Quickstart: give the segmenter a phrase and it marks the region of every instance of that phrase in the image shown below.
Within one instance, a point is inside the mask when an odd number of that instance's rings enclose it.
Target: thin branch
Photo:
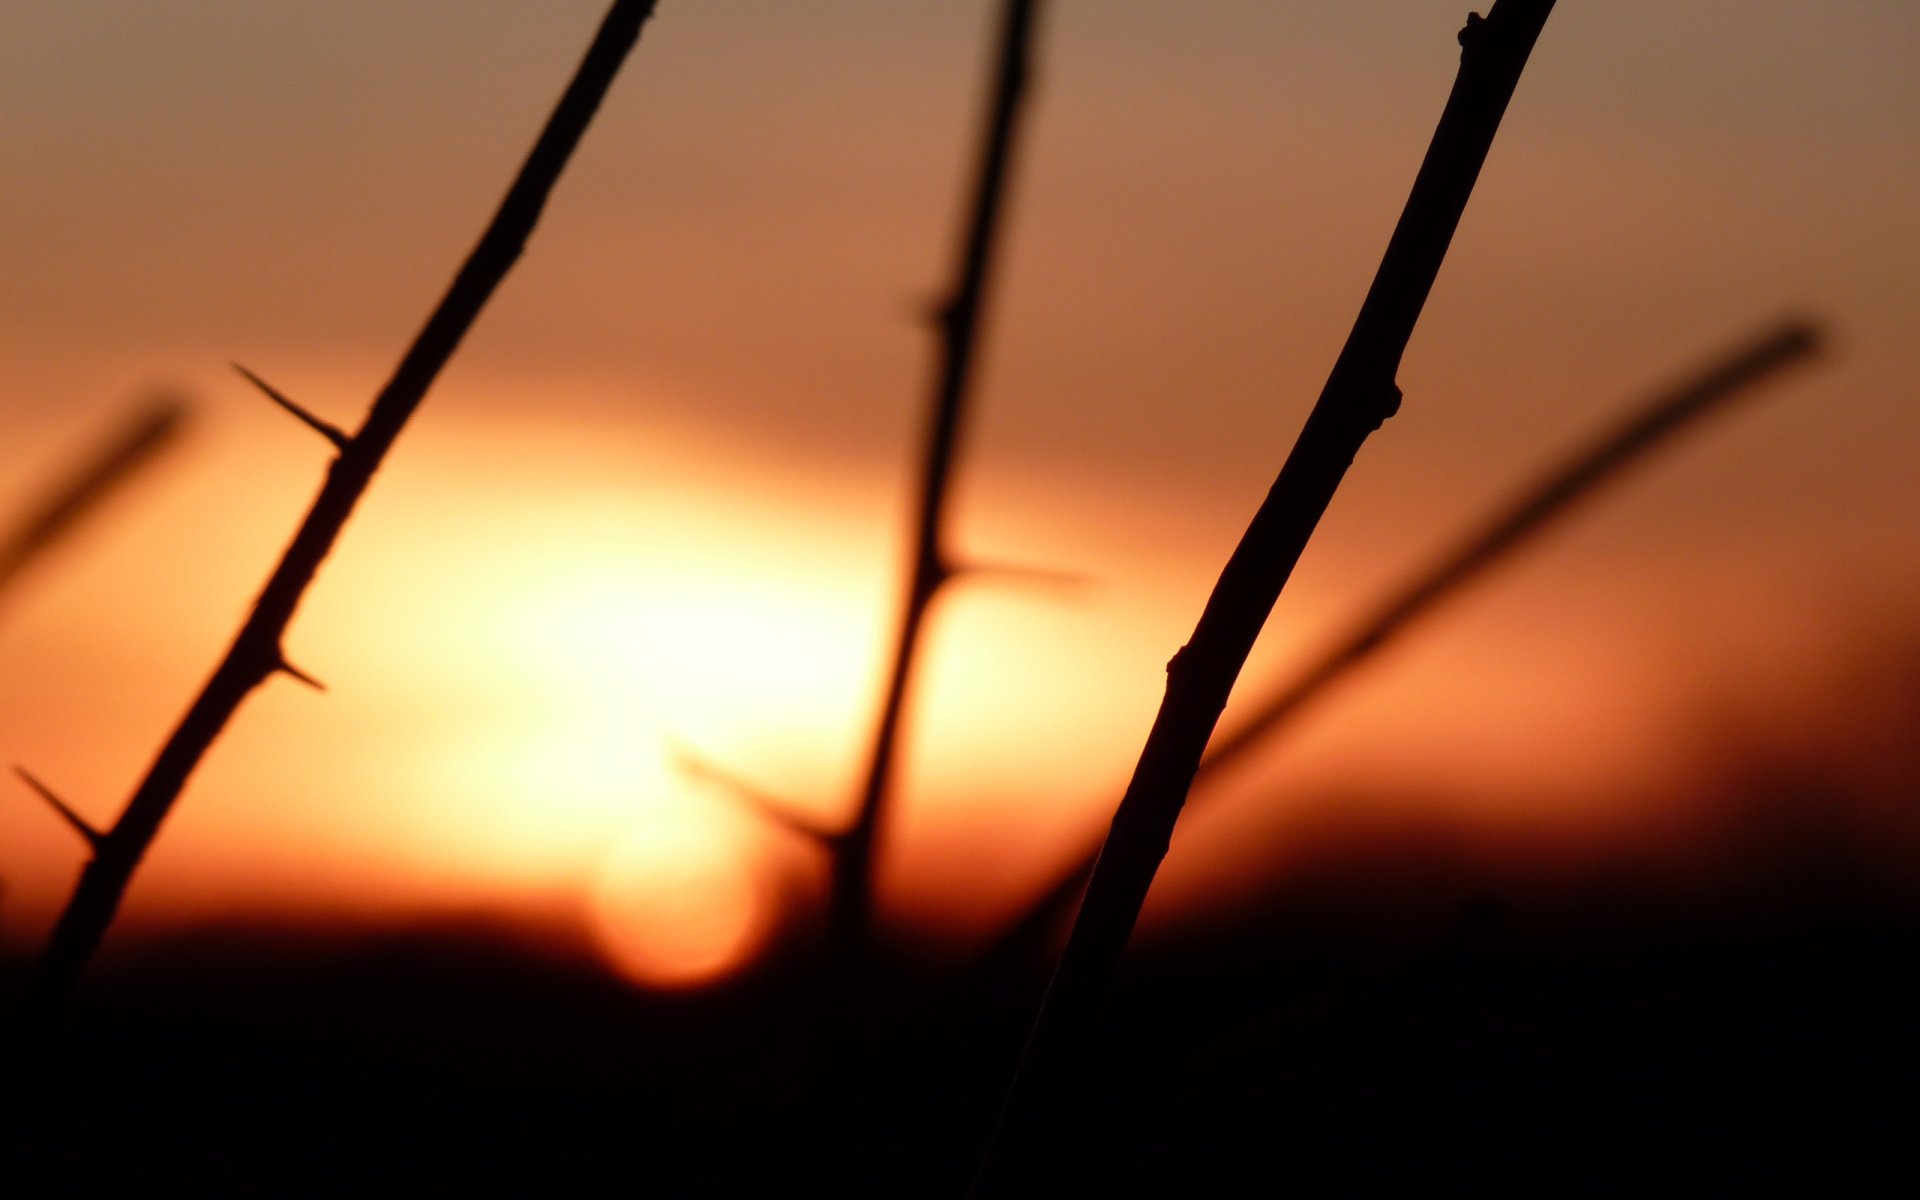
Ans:
[[[1755,393],[1769,376],[1817,352],[1820,338],[1814,326],[1800,322],[1788,322],[1756,338],[1631,411],[1508,502],[1448,552],[1441,555],[1337,639],[1323,653],[1258,704],[1234,732],[1211,741],[1195,777],[1189,809],[1211,793],[1205,786],[1254,748],[1272,741],[1297,715],[1386,644],[1530,544],[1558,520],[1651,455],[1712,414],[1730,411],[1733,401]],[[983,962],[1010,963],[1031,954],[1061,925],[1086,886],[1099,852],[1097,840],[998,938]]]
[[[349,435],[339,428],[318,417],[240,363],[234,361],[230,366],[278,406],[330,442],[337,450],[345,451],[349,444]]]
[[[951,291],[931,314],[940,342],[922,473],[913,562],[908,575],[903,613],[855,814],[834,858],[828,924],[829,943],[840,952],[852,953],[868,943],[872,914],[876,848],[881,834],[906,698],[926,615],[936,593],[953,576],[943,536],[948,487],[966,403],[1022,104],[1030,85],[1032,48],[1041,0],[1007,0],[1002,12],[995,82],[971,200],[971,209]]]
[[[142,405],[58,485],[36,503],[0,541],[0,592],[4,591],[32,563],[79,525],[82,519],[123,487],[176,441],[187,421],[187,407],[175,398],[160,398]]]
[[[482,237],[372,406],[366,420],[328,470],[324,484],[218,667],[173,731],[81,878],[33,972],[20,1032],[29,1055],[45,1045],[43,1036],[112,922],[130,880],[196,766],[247,695],[272,673],[286,669],[278,647],[301,599],[393,442],[525,246],[555,183],[655,5],[653,0],[617,0]]]
[[[16,775],[77,832],[93,851],[97,852],[105,835],[80,815],[48,786],[24,768],[17,765],[13,768]]]
[[[1498,0],[1486,18],[1471,17],[1461,35],[1461,66],[1429,149],[1352,331],[1290,455],[1220,576],[1191,638],[1169,662],[1167,691],[1114,821],[972,1191],[975,1196],[1003,1196],[1031,1184],[1024,1176],[1042,1141],[1047,1110],[1074,1069],[1097,1006],[1124,950],[1213,730],[1263,624],[1348,466],[1366,438],[1399,408],[1398,366],[1527,58],[1552,7],[1552,0]]]

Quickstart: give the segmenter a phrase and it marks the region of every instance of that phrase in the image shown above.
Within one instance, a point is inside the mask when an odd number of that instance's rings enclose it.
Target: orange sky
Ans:
[[[665,747],[678,738],[828,818],[848,804],[888,630],[929,341],[909,317],[946,269],[979,98],[989,4],[664,2],[524,259],[409,429],[296,622],[290,645],[331,694],[275,683],[252,700],[191,787],[128,905],[130,921],[284,904],[375,911],[478,903],[581,904],[612,848],[646,827],[709,826],[720,863],[752,862],[775,908],[813,869],[806,849],[671,771]],[[1811,663],[1855,642],[1865,619],[1910,628],[1920,497],[1920,340],[1920,14],[1904,3],[1568,3],[1549,22],[1407,357],[1404,410],[1366,449],[1282,603],[1251,677],[1272,679],[1299,650],[1617,406],[1786,310],[1818,314],[1833,331],[1832,359],[1665,460],[1347,690],[1247,792],[1175,843],[1170,892],[1210,861],[1255,878],[1245,845],[1283,845],[1271,784],[1445,785],[1486,795],[1486,822],[1538,823],[1525,796],[1652,794],[1690,749],[1678,718],[1710,694],[1804,695]],[[1113,798],[1159,698],[1160,673],[1305,414],[1363,293],[1454,73],[1458,3],[1066,2],[1052,10],[957,501],[960,540],[981,554],[1088,573],[1077,593],[962,587],[941,601],[886,875],[888,910],[908,925],[984,929]],[[223,644],[318,481],[323,448],[226,372],[237,358],[331,417],[356,421],[495,202],[597,19],[599,3],[72,3],[0,8],[0,417],[15,455],[0,501],[22,502],[154,381],[188,389],[201,418],[187,449],[0,610],[0,754],[27,763],[100,820],[110,816]],[[0,806],[0,937],[29,941],[78,864],[71,837],[25,795]]]

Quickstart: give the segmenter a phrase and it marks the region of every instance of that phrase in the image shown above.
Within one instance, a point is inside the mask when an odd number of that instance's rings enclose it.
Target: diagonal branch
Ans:
[[[1270,738],[1286,720],[1326,687],[1491,566],[1525,546],[1546,527],[1646,453],[1689,424],[1717,410],[1768,375],[1815,352],[1820,342],[1815,328],[1803,322],[1791,322],[1741,347],[1605,431],[1593,444],[1551,470],[1375,610],[1300,673],[1292,684],[1263,703],[1230,735],[1211,744],[1201,766],[1201,776],[1213,776]]]
[[[1465,539],[1412,577],[1411,581],[1351,628],[1281,688],[1263,700],[1232,734],[1211,741],[1197,771],[1189,807],[1208,794],[1204,786],[1253,749],[1274,739],[1296,715],[1399,634],[1522,549],[1569,511],[1707,416],[1728,410],[1733,400],[1752,394],[1768,377],[1816,352],[1820,341],[1816,329],[1807,323],[1790,322],[1749,342],[1628,414],[1509,502]],[[1093,871],[1099,850],[1097,842],[1076,859],[998,939],[983,960],[996,963],[1017,961],[1041,946],[1071,911]]]
[[[1360,446],[1398,407],[1397,369],[1520,75],[1552,5],[1552,0],[1498,0],[1484,20],[1472,15],[1462,33],[1460,70],[1408,199],[1350,334],[1290,455],[1223,570],[1189,641],[1169,662],[1166,694],[1118,810],[973,1188],[974,1196],[1004,1196],[1033,1183],[1025,1177],[1044,1136],[1042,1125],[1063,1081],[1070,1077],[1101,998],[1125,948],[1209,739],[1264,621]]]
[[[1031,76],[1030,60],[1041,0],[1007,0],[1003,11],[994,89],[971,201],[971,209],[950,295],[933,311],[940,344],[922,472],[913,563],[908,574],[904,609],[855,813],[834,857],[828,928],[829,941],[838,951],[851,952],[866,944],[871,928],[876,849],[883,823],[907,693],[926,615],[936,593],[955,573],[943,536],[948,487],[968,392],[1019,119]]]
[[[4,591],[29,565],[79,525],[80,521],[176,441],[187,420],[187,408],[177,400],[163,397],[143,405],[66,479],[44,497],[10,530],[0,537],[0,591]]]
[[[371,407],[366,420],[328,470],[324,484],[221,662],[163,746],[119,819],[104,836],[35,967],[20,1031],[27,1055],[38,1052],[47,1029],[112,922],[132,876],[196,766],[248,694],[274,672],[288,670],[278,647],[301,599],[389,448],[523,249],[558,178],[655,5],[653,0],[617,0],[482,237]]]

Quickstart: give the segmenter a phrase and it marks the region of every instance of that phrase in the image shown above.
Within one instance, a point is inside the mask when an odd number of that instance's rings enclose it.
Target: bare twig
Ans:
[[[1041,0],[1007,0],[1001,18],[998,60],[985,137],[972,192],[971,209],[950,295],[933,312],[940,343],[922,473],[913,565],[909,570],[903,614],[854,819],[835,842],[827,937],[841,951],[854,951],[866,943],[871,925],[876,846],[881,833],[907,692],[926,615],[935,595],[958,569],[943,539],[947,492],[987,297],[990,271],[1022,103],[1030,81],[1030,60]]]
[[[1042,1136],[1041,1124],[1061,1082],[1071,1074],[1079,1046],[1131,933],[1211,734],[1267,615],[1359,447],[1400,405],[1396,371],[1522,69],[1552,7],[1552,0],[1498,0],[1485,19],[1471,15],[1461,35],[1461,67],[1422,166],[1353,329],[1289,457],[1221,574],[1189,642],[1169,661],[1167,691],[1114,820],[972,1191],[977,1196],[1002,1196],[1020,1187]]]
[[[102,837],[33,972],[20,1028],[27,1054],[32,1053],[108,929],[133,874],[198,763],[247,695],[277,671],[311,683],[311,678],[289,666],[280,646],[295,609],[389,448],[524,247],[551,191],[652,9],[655,0],[617,0],[487,229],[371,408],[361,428],[343,442],[329,437],[339,449],[320,491],[221,662],[165,743],[120,817]],[[324,434],[325,424],[302,416]]]
[[[41,498],[0,541],[0,592],[4,592],[32,562],[74,529],[85,516],[122,487],[174,443],[186,425],[187,409],[179,400],[168,397],[148,401],[45,497]]]
[[[1816,327],[1803,322],[1788,322],[1747,343],[1636,408],[1507,503],[1468,536],[1411,577],[1410,581],[1341,635],[1322,654],[1257,705],[1233,733],[1210,742],[1195,778],[1189,808],[1209,793],[1205,786],[1248,752],[1274,739],[1292,718],[1379,649],[1465,587],[1511,557],[1574,508],[1705,417],[1729,409],[1733,400],[1752,394],[1768,376],[1814,353],[1820,344]],[[995,964],[1015,961],[1039,947],[1063,922],[1091,876],[1100,849],[1097,841],[1069,866],[996,941],[983,960]]]

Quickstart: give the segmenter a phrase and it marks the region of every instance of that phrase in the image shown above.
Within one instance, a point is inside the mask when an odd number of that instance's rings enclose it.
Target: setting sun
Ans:
[[[761,864],[753,861],[754,843],[722,812],[672,800],[647,806],[599,871],[593,909],[595,934],[617,968],[638,982],[655,987],[684,987],[705,983],[742,965],[768,934],[773,916]]]

